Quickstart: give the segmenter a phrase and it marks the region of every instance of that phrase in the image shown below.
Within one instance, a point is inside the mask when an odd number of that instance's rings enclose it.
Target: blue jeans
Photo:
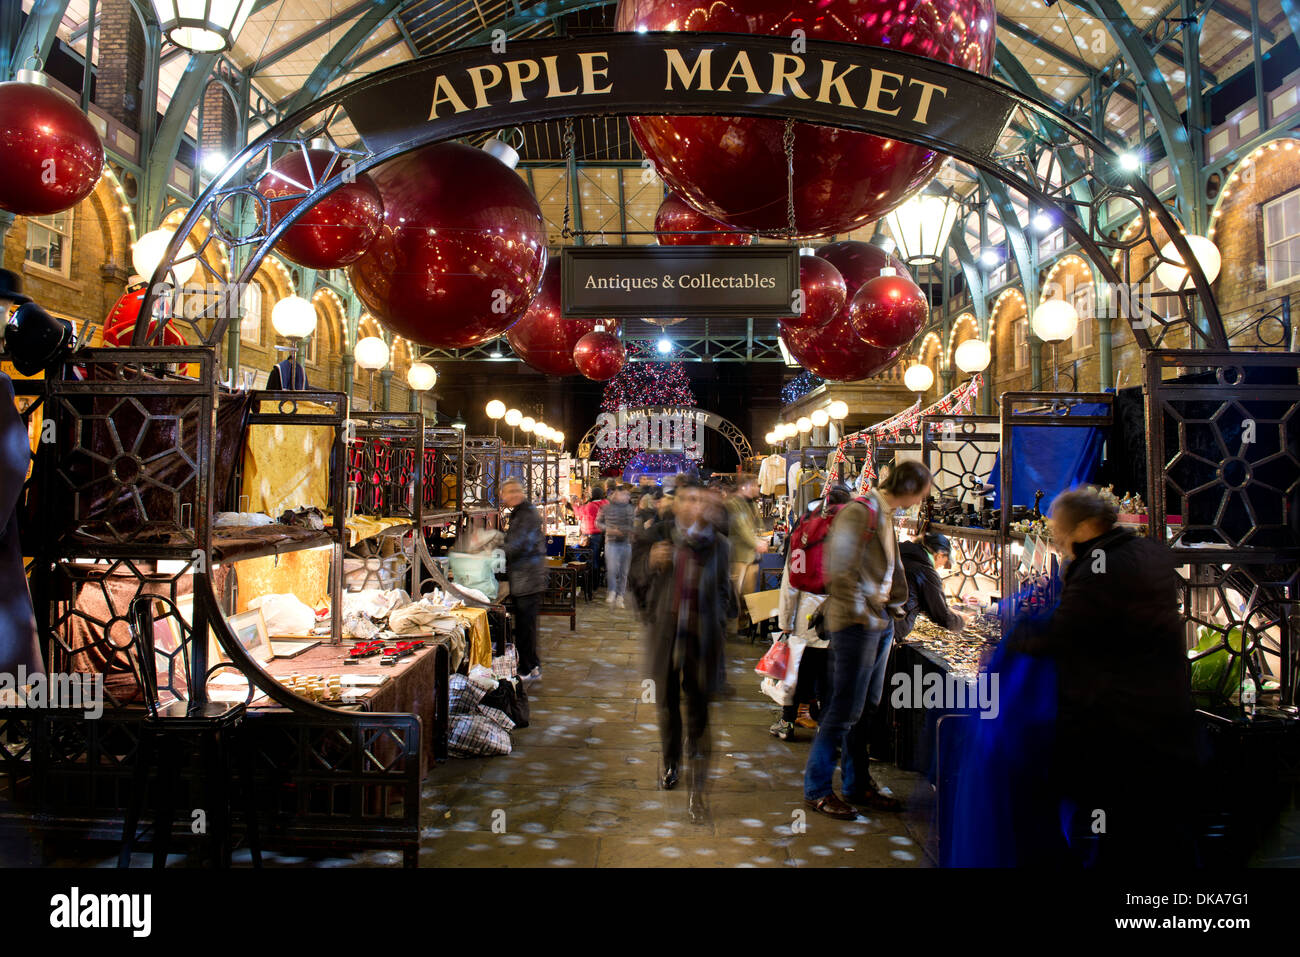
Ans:
[[[625,595],[632,547],[630,542],[623,542],[607,541],[605,545],[607,576],[607,586],[610,594],[621,596]]]
[[[885,631],[879,643],[876,660],[872,667],[867,702],[867,711],[876,711],[882,699],[887,666],[890,652],[896,633],[892,627]]]
[[[872,675],[882,640],[888,635],[892,636],[892,626],[874,632],[861,625],[853,625],[843,630],[832,632],[829,639],[829,659],[830,701],[822,713],[817,734],[812,744],[805,772],[805,798],[815,801],[832,793],[834,768],[842,762],[842,786],[845,793],[855,793],[857,770],[866,778],[867,768],[855,769],[854,755],[846,739],[862,714],[868,698]]]

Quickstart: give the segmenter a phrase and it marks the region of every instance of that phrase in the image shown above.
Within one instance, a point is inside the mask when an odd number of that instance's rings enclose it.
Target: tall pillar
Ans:
[[[1033,335],[1030,342],[1031,386],[1031,391],[1041,391],[1043,387],[1043,373],[1042,354],[1043,342]]]
[[[1114,386],[1112,317],[1106,316],[1098,316],[1099,389],[1104,390]]]
[[[385,368],[380,372],[381,386],[381,406],[383,411],[391,411],[391,385],[393,373],[391,368]]]
[[[129,0],[103,0],[99,13],[99,41],[100,51],[96,77],[94,102],[127,128],[140,131],[146,54],[143,31]]]

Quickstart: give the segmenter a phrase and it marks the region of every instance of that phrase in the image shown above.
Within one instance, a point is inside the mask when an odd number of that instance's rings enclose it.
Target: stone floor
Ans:
[[[531,726],[515,732],[511,755],[477,759],[454,759],[432,772],[424,790],[421,866],[932,866],[932,791],[920,776],[878,764],[872,772],[908,803],[908,811],[841,822],[803,811],[802,774],[812,732],[800,728],[796,741],[782,742],[767,733],[776,707],[759,693],[753,667],[764,649],[746,642],[729,643],[730,681],[736,691],[713,705],[714,762],[710,782],[711,823],[703,826],[690,823],[684,784],[670,793],[659,789],[660,751],[654,705],[642,701],[639,628],[633,612],[610,609],[599,596],[591,604],[580,604],[577,631],[569,632],[567,619],[544,618],[541,630],[542,679],[530,688]]]
[[[799,728],[794,742],[782,742],[768,733],[776,707],[760,693],[753,667],[765,648],[742,640],[728,643],[729,677],[734,693],[715,702],[710,715],[715,753],[709,786],[711,821],[705,826],[689,822],[685,782],[672,792],[659,790],[660,751],[654,705],[642,702],[640,629],[633,612],[608,608],[601,592],[592,603],[579,602],[577,629],[570,633],[567,618],[543,617],[539,633],[543,678],[530,687],[531,725],[514,732],[512,754],[487,758],[452,759],[432,769],[423,789],[421,867],[867,866],[933,867],[937,852],[932,830],[933,792],[921,776],[878,763],[872,773],[908,804],[904,813],[874,814],[846,823],[804,811],[801,777],[813,732]],[[267,853],[262,856],[267,867],[346,867],[401,866],[401,854],[381,851],[344,855]],[[56,866],[114,867],[115,846],[66,844],[47,848],[43,863]],[[168,866],[198,866],[196,860],[173,854]],[[251,865],[247,850],[236,851],[235,866]],[[137,853],[132,866],[149,867],[149,855]]]

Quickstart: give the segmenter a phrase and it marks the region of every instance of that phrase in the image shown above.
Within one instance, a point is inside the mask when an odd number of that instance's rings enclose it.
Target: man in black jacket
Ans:
[[[727,621],[735,615],[737,602],[729,575],[730,543],[708,519],[704,491],[695,480],[680,475],[674,487],[672,515],[648,531],[650,582],[645,622],[646,660],[659,708],[663,769],[661,786],[668,791],[677,785],[682,754],[681,698],[685,697],[689,798],[689,812],[692,822],[704,825],[709,817],[704,793],[710,750],[708,703],[718,688]]]
[[[1060,603],[1048,619],[1020,623],[1006,639],[1010,650],[1055,658],[1057,675],[1055,781],[1063,802],[1061,820],[1068,819],[1069,856],[1077,863],[1112,866],[1188,864],[1192,858],[1186,814],[1194,759],[1192,711],[1183,623],[1178,612],[1179,585],[1172,553],[1162,544],[1116,527],[1116,510],[1093,489],[1063,492],[1051,505],[1053,540],[1066,564]]]
[[[540,661],[537,650],[537,624],[542,594],[546,588],[547,571],[545,563],[545,536],[541,515],[527,498],[522,484],[517,478],[509,477],[501,484],[501,502],[511,510],[504,545],[510,599],[514,609],[514,637],[520,673],[527,679],[540,678]]]

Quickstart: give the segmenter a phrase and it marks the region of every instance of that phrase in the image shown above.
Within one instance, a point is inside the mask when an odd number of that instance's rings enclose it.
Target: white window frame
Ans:
[[[1013,332],[1015,347],[1015,369],[1020,370],[1030,366],[1029,334],[1027,317],[1023,317],[1013,321]]]
[[[1094,285],[1088,281],[1079,284],[1073,291],[1072,302],[1079,317],[1071,344],[1072,351],[1079,351],[1091,348],[1095,342]]]
[[[75,209],[69,209],[63,212],[42,216],[28,217],[24,256],[24,264],[52,274],[70,278],[72,257]],[[52,235],[61,237],[62,241],[59,247],[60,261],[59,267],[53,267],[32,259],[33,241],[34,233],[39,230],[45,237]],[[55,224],[61,218],[65,224],[61,226]],[[40,247],[49,252],[49,244]]]
[[[1270,289],[1289,284],[1300,278],[1300,264],[1292,260],[1289,256],[1282,260],[1288,264],[1289,272],[1285,278],[1278,279],[1273,266],[1275,259],[1270,250],[1276,246],[1282,246],[1300,238],[1300,231],[1280,237],[1270,237],[1269,212],[1273,208],[1289,202],[1297,204],[1296,219],[1300,224],[1300,188],[1295,188],[1265,203],[1263,209],[1264,260],[1266,272],[1266,288]]]

